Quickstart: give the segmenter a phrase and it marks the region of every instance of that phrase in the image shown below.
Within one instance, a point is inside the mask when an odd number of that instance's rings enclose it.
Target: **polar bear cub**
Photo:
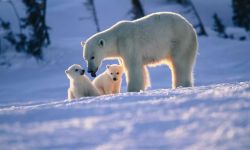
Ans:
[[[84,76],[85,71],[81,66],[77,64],[74,64],[68,68],[65,72],[67,76],[70,81],[70,86],[68,90],[68,99],[71,100],[76,98],[80,98],[86,96],[98,96],[100,95],[98,91],[94,86],[90,80],[85,74]]]
[[[93,83],[98,90],[99,90],[100,94],[104,95],[109,94],[115,94],[120,92],[121,85],[122,81],[123,67],[120,65],[115,64],[111,65],[108,65],[106,66],[106,70],[101,74],[93,80]]]

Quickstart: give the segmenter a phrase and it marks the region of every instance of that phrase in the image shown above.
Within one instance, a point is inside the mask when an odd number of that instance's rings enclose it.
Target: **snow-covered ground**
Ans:
[[[205,2],[198,0],[193,0],[211,36],[207,37],[199,37],[199,52],[195,69],[195,88],[181,88],[174,90],[170,89],[171,78],[169,69],[165,66],[150,68],[152,86],[148,91],[137,93],[126,93],[126,82],[122,84],[122,94],[90,98],[86,97],[69,103],[66,99],[66,92],[69,83],[63,71],[70,65],[76,63],[86,67],[82,57],[82,49],[79,43],[95,33],[95,27],[91,19],[87,19],[90,15],[83,4],[83,0],[63,0],[59,2],[51,0],[48,4],[48,23],[52,28],[51,33],[52,45],[45,50],[45,61],[37,62],[31,58],[26,59],[22,54],[12,54],[11,67],[0,66],[0,149],[107,149],[241,149],[250,149],[250,142],[250,53],[249,49],[250,43],[249,39],[245,41],[218,38],[211,30],[213,13],[216,11],[230,29],[237,33],[237,29],[233,28],[230,20],[232,12],[229,0],[223,0],[219,3],[215,0]],[[129,19],[130,0],[111,0],[107,1],[95,0],[102,30],[107,28],[116,22],[123,19]],[[165,0],[158,0],[152,1],[142,0],[147,13],[168,10],[182,12],[182,7],[173,4],[167,5]],[[106,63],[117,63],[117,61],[105,61],[98,73],[104,71]]]
[[[1,135],[0,140],[1,149],[7,149],[11,148],[22,149],[95,149],[156,149],[248,149],[250,145],[249,141],[250,129],[250,82],[243,82],[235,84],[222,84],[173,90],[167,89],[154,90],[138,93],[125,93],[109,96],[103,96],[95,98],[82,98],[81,100],[70,103],[64,100],[55,100],[50,102],[26,104],[5,107],[0,109],[0,118],[2,122],[0,125],[0,131]]]

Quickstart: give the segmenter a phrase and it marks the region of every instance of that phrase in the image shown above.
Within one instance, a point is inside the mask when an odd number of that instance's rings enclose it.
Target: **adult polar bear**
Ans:
[[[178,14],[170,12],[160,12],[158,13],[154,13],[134,21],[121,21],[104,31],[96,34],[91,37],[85,42],[81,42],[84,50],[84,57],[87,63],[88,71],[94,77],[103,59],[111,59],[118,58],[124,66],[128,86],[126,91],[133,92],[143,90],[145,90],[150,84],[148,73],[146,66],[150,65],[154,66],[162,64],[167,64],[171,70],[172,80],[172,89],[180,86],[185,87],[193,86],[193,67],[196,59],[197,47],[198,46],[196,33],[191,24],[183,17]]]

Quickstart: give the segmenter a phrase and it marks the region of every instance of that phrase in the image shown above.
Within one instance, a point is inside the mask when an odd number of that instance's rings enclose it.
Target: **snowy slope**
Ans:
[[[218,38],[209,29],[210,37],[199,37],[199,52],[195,69],[195,88],[182,88],[174,90],[170,90],[171,76],[169,69],[165,66],[150,68],[152,87],[147,91],[139,93],[126,93],[126,84],[124,79],[122,86],[122,93],[117,95],[102,96],[94,98],[83,98],[77,101],[70,102],[66,101],[66,92],[69,83],[63,71],[70,65],[76,63],[86,67],[82,57],[82,49],[79,41],[84,40],[96,32],[92,19],[86,19],[91,15],[83,4],[83,0],[63,0],[59,2],[51,0],[48,4],[48,23],[52,28],[51,32],[52,45],[46,49],[44,62],[37,62],[31,58],[27,59],[18,53],[14,55],[11,67],[0,67],[0,149],[107,149],[241,149],[250,149],[250,69],[249,52],[250,40],[242,41]],[[105,29],[122,19],[129,19],[130,2],[126,0],[111,0],[107,1],[95,0],[101,29]],[[218,3],[214,0],[204,2],[194,0],[198,10],[208,29],[212,26],[212,21],[210,17],[214,11],[219,13],[228,26],[232,25],[230,21],[231,13],[229,0],[223,0]],[[152,1],[142,0],[147,13],[158,11],[171,11],[182,12],[182,7],[173,4],[167,5],[165,0],[158,0]],[[117,63],[117,61],[105,61],[98,72],[99,75],[108,63]]]
[[[173,90],[162,89],[139,93],[127,93],[109,96],[103,96],[95,98],[86,98],[70,103],[63,101],[55,101],[47,103],[42,103],[5,107],[0,109],[0,120],[5,121],[0,124],[0,131],[1,135],[0,140],[1,149],[44,149],[48,148],[57,149],[115,149],[206,149],[249,149],[250,145],[250,121],[249,117],[250,113],[250,82],[242,82],[235,84],[223,84]]]

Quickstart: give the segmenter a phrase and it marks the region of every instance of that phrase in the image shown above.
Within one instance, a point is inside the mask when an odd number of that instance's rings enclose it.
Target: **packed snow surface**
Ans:
[[[104,96],[93,98],[83,98],[77,101],[69,102],[62,100],[43,103],[36,103],[14,106],[5,106],[0,109],[0,120],[2,120],[0,127],[0,144],[3,149],[13,148],[22,149],[39,149],[43,148],[64,149],[78,149],[141,149],[205,149],[245,149],[249,148],[250,132],[250,82],[242,82],[235,84],[222,84],[189,88],[180,88],[175,90],[161,89],[138,93],[124,93],[116,95]]]

